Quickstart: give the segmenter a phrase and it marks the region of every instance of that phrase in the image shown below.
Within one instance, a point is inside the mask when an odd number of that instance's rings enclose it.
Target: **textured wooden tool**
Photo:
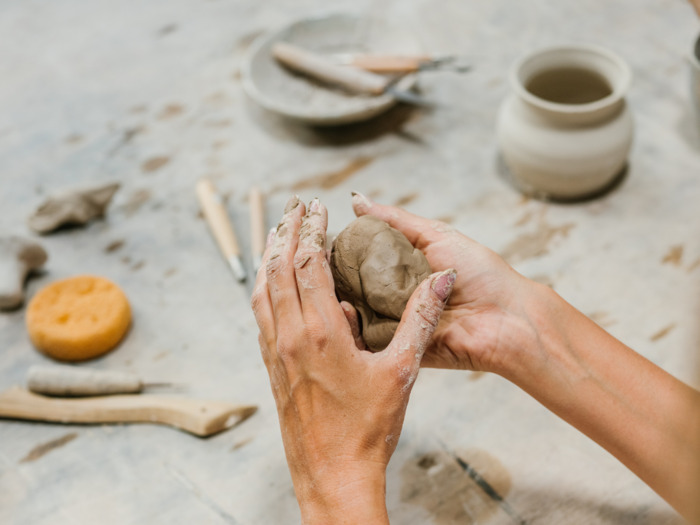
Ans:
[[[240,257],[241,253],[235,233],[223,203],[211,181],[207,179],[201,179],[196,186],[196,191],[204,216],[223,255],[229,264],[237,280],[241,282],[246,281],[246,273]]]
[[[340,86],[354,93],[360,93],[372,95],[380,95],[385,92],[391,83],[391,79],[357,68],[339,65],[335,64],[327,58],[285,42],[278,42],[272,47],[272,55],[283,64],[288,67],[322,81]]]
[[[373,54],[346,54],[335,55],[336,61],[340,64],[350,65],[376,73],[401,75],[408,73],[415,73],[421,71],[449,71],[463,73],[470,71],[472,67],[467,57],[452,55],[395,55]]]
[[[378,96],[386,93],[399,101],[425,107],[432,107],[434,104],[420,95],[404,89],[398,89],[395,83],[398,79],[384,76],[350,65],[345,66],[334,63],[332,59],[298,47],[285,42],[277,42],[272,48],[272,55],[281,63],[290,69],[304,74],[317,80],[340,87],[351,93]]]
[[[249,417],[256,411],[258,407],[247,405],[236,405],[219,401],[210,401],[174,398],[146,395],[118,395],[71,399],[52,398],[36,394],[19,387],[13,387],[0,394],[0,417],[5,418],[54,422],[91,424],[102,423],[158,423],[172,426],[199,436],[208,436],[232,427]]]
[[[422,65],[430,61],[432,56],[426,55],[413,55],[409,56],[393,55],[382,55],[358,54],[347,57],[343,62],[375,73],[387,73],[400,74],[420,71]]]

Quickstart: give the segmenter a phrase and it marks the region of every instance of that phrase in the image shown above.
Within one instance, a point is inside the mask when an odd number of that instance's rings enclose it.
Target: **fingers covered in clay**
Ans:
[[[405,235],[412,245],[419,249],[423,249],[428,245],[441,239],[444,234],[453,230],[449,225],[440,221],[430,220],[410,213],[398,207],[382,205],[372,201],[361,193],[353,192],[352,201],[353,210],[358,217],[370,215],[382,220]]]
[[[313,199],[309,205],[308,211],[302,220],[297,251],[294,261],[298,286],[303,308],[304,302],[312,299],[316,294],[312,291],[320,291],[325,299],[333,289],[333,282],[326,256],[326,248],[327,209],[317,199]]]
[[[274,322],[274,316],[267,283],[266,268],[270,257],[271,247],[276,232],[276,228],[272,228],[268,234],[265,249],[262,257],[261,264],[258,270],[251,299],[251,306],[257,322],[260,332],[261,344],[261,348],[263,352],[263,358],[267,358],[266,354],[269,350],[265,347],[273,345],[276,337],[276,332]]]
[[[340,304],[349,326],[350,326],[351,333],[358,349],[366,350],[367,347],[362,336],[359,317],[356,309],[348,301],[342,301]]]
[[[297,289],[294,268],[294,257],[297,249],[300,226],[306,208],[296,195],[288,201],[284,214],[273,239],[268,260],[265,266],[269,292],[274,316],[278,324],[285,321],[289,323],[297,322],[301,314],[301,307]]]
[[[438,323],[443,310],[448,300],[454,285],[457,274],[453,268],[430,275],[429,279],[424,280],[412,295],[391,343],[386,350],[386,354],[397,361],[402,371],[401,378],[405,380],[403,388],[410,388],[414,381],[419,369],[422,358]]]

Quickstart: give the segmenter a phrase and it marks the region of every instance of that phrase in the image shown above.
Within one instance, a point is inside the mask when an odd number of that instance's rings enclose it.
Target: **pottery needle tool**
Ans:
[[[132,394],[141,393],[144,389],[156,387],[172,387],[173,383],[157,382],[144,382],[136,375],[128,372],[107,370],[100,370],[82,367],[68,366],[37,366],[30,367],[27,376],[27,387],[29,391],[39,394],[64,397],[96,396],[118,394]]]
[[[207,178],[199,180],[195,188],[205,218],[222,254],[228,263],[236,279],[240,282],[244,282],[247,276],[241,258],[240,248],[232,225],[222,200],[212,182]]]
[[[387,94],[402,102],[425,107],[432,107],[435,105],[423,97],[412,92],[398,88],[394,85],[398,79],[387,76],[383,76],[354,66],[337,64],[332,59],[301,48],[286,42],[277,42],[272,48],[272,55],[281,63],[290,69],[304,74],[322,82],[340,87],[351,93],[375,96]]]
[[[250,189],[249,198],[250,217],[251,227],[251,248],[254,268],[256,272],[261,264],[265,246],[265,225],[264,202],[262,193],[256,186]]]
[[[403,74],[430,71],[448,71],[463,73],[470,71],[472,67],[465,58],[454,55],[400,55],[353,53],[332,54],[335,63],[353,66],[375,73],[388,74]]]

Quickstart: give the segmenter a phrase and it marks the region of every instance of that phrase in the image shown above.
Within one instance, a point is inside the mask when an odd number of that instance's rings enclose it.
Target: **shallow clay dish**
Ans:
[[[243,65],[244,88],[249,96],[266,109],[291,118],[315,125],[335,125],[361,121],[375,116],[396,104],[396,100],[390,95],[375,96],[353,95],[339,89],[323,85],[288,70],[278,63],[271,54],[271,48],[277,41],[285,41],[324,55],[332,55],[338,53],[365,53],[412,54],[422,52],[417,42],[407,29],[399,23],[344,14],[337,14],[301,20],[259,37],[250,48]],[[402,89],[408,89],[415,83],[415,75],[408,75],[396,85]]]

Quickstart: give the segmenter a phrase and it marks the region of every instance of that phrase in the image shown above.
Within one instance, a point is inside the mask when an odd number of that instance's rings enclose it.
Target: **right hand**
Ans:
[[[460,233],[445,223],[416,216],[399,208],[377,204],[360,194],[354,194],[352,203],[356,216],[371,215],[382,220],[403,233],[414,246],[423,252],[434,272],[452,268],[457,271],[457,278],[449,301],[441,317],[430,344],[423,357],[422,367],[464,369],[502,373],[508,360],[512,360],[519,351],[525,350],[524,341],[534,336],[534,329],[525,308],[540,285],[523,277],[512,268],[496,253]]]

